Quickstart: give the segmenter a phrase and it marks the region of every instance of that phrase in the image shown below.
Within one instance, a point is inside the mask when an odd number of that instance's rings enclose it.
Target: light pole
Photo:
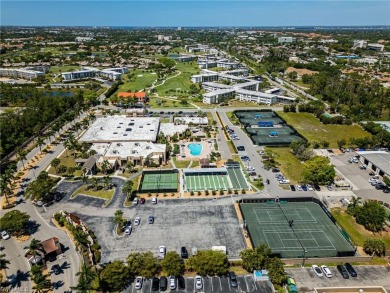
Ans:
[[[304,247],[304,252],[303,256],[302,267],[304,267],[305,263],[306,255],[307,251]]]

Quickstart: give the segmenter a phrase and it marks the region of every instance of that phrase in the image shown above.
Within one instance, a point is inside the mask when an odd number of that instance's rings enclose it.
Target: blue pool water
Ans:
[[[201,154],[202,152],[202,148],[203,148],[201,144],[196,143],[192,143],[188,145],[188,147],[190,150],[190,154],[194,156],[197,156]]]

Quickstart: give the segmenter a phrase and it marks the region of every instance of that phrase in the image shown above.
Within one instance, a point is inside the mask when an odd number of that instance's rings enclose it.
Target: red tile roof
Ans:
[[[144,92],[119,92],[118,95],[118,97],[122,97],[124,98],[131,97],[135,97],[139,99],[144,99],[146,97],[146,93]]]

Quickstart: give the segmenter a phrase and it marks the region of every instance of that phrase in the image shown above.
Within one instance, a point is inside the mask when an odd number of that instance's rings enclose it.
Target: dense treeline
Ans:
[[[19,111],[6,112],[0,116],[1,141],[0,144],[1,148],[0,153],[2,155],[6,155],[11,152],[32,136],[39,133],[45,126],[56,119],[70,109],[80,108],[83,103],[84,98],[82,93],[78,92],[72,96],[67,96],[51,95],[41,92],[34,88],[13,88],[13,93],[15,101],[23,101],[18,97],[23,97],[24,101],[23,106]],[[7,95],[12,93],[12,91],[7,91]]]
[[[338,112],[355,121],[382,119],[388,119],[390,111],[390,92],[381,86],[379,80],[370,80],[368,77],[355,74],[343,77],[340,73],[338,74],[322,72],[313,77],[311,87],[311,94],[320,96],[321,99],[329,103],[332,112]]]

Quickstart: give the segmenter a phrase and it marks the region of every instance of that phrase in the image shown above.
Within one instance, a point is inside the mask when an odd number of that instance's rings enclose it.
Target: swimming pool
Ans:
[[[192,143],[187,146],[189,148],[190,152],[191,155],[196,156],[200,155],[202,152],[203,146],[201,144],[197,143]]]

